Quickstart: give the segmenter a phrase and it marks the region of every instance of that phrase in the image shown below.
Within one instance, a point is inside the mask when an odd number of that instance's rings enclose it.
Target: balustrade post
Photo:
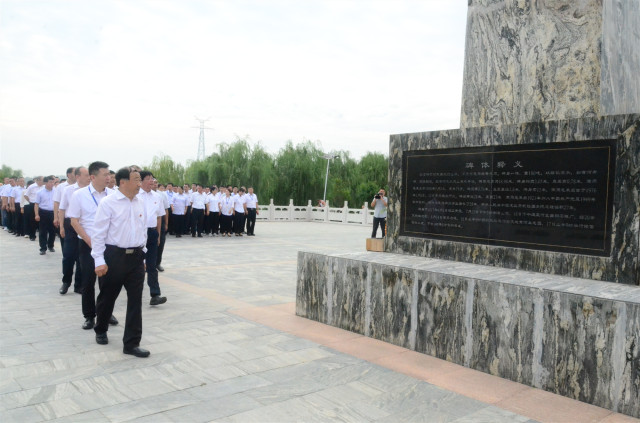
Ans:
[[[275,207],[273,201],[273,200],[271,197],[268,211],[268,219],[269,221],[273,221],[274,219]]]
[[[329,200],[326,200],[325,206],[324,209],[324,221],[327,222],[329,221]]]
[[[293,199],[290,199],[289,206],[288,220],[291,221],[293,221],[294,210],[294,206]]]
[[[311,221],[312,219],[312,208],[313,208],[312,204],[312,200],[308,200],[308,202],[306,212],[306,219],[307,221]]]
[[[342,223],[347,223],[348,221],[348,216],[349,212],[348,207],[348,201],[344,201],[343,212],[343,216]]]
[[[369,217],[368,210],[368,204],[365,200],[364,205],[362,211],[363,209],[363,219],[362,223],[363,225],[367,225],[368,223],[368,215]]]

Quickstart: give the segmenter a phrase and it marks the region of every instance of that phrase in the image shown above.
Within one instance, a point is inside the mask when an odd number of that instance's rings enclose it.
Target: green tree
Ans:
[[[154,157],[151,164],[146,168],[153,173],[155,178],[160,182],[165,184],[168,183],[178,184],[180,185],[184,184],[185,170],[181,164],[175,162],[167,155],[163,155]]]
[[[15,169],[15,170],[8,166],[3,164],[0,170],[0,179],[3,179],[2,180],[7,177],[21,177],[23,176],[23,172],[19,169]]]

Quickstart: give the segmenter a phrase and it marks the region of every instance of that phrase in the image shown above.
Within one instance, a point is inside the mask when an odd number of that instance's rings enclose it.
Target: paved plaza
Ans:
[[[336,422],[621,422],[637,420],[610,411],[505,380],[369,338],[294,316],[297,250],[332,252],[363,251],[371,227],[326,223],[258,222],[255,237],[229,238],[167,238],[159,286],[169,302],[160,306],[148,306],[148,286],[144,292],[142,347],[151,350],[150,358],[137,358],[122,354],[122,338],[126,304],[126,291],[119,297],[114,314],[122,324],[109,328],[109,345],[97,345],[93,331],[82,330],[81,297],[71,291],[63,297],[57,293],[61,283],[61,254],[58,241],[55,252],[39,257],[37,243],[0,233],[0,265],[2,272],[0,299],[0,422],[78,421],[89,422]]]

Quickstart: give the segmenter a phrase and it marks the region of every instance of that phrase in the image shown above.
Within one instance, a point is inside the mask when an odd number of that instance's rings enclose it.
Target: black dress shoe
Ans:
[[[52,246],[52,248],[49,248],[49,251],[53,253],[55,252],[55,250]]]
[[[164,272],[164,268],[160,265],[157,265],[157,270],[161,272]]]
[[[41,252],[40,250],[40,255],[45,255],[46,254],[46,250],[42,250]]]
[[[81,294],[83,293],[82,289],[75,289],[74,287],[74,292],[77,294]]]
[[[115,317],[115,316],[112,315],[109,320],[109,324],[112,325],[118,325],[119,322],[118,321]]]
[[[83,324],[82,327],[82,329],[87,330],[92,329],[95,325],[95,319],[93,318],[87,318]],[[97,338],[96,336],[96,341],[99,343]],[[105,337],[106,339],[106,335],[105,333]]]
[[[67,293],[70,286],[70,284],[64,283],[63,283],[59,291],[60,294],[63,295]],[[41,254],[43,254],[42,251]]]
[[[137,357],[144,358],[149,356],[150,352],[147,350],[137,347],[136,347],[128,349],[129,348],[123,348],[123,353],[126,354],[133,355]]]
[[[202,238],[203,237],[202,234],[198,234],[197,237]]]
[[[108,340],[107,333],[105,332],[103,333],[96,333],[96,342],[101,345],[105,345],[108,344]]]
[[[163,297],[159,295],[154,295],[156,296],[152,296],[150,301],[150,305],[158,305],[166,303],[167,299],[166,297]]]

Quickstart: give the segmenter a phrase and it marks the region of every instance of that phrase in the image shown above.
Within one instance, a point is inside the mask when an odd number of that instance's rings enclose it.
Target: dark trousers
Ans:
[[[219,232],[220,220],[220,212],[210,212],[209,217],[211,233],[214,234],[218,234]]]
[[[107,245],[104,254],[105,261],[108,267],[108,272],[103,276],[99,278],[99,285],[100,291],[96,300],[97,320],[94,330],[97,333],[104,333],[108,331],[109,320],[113,313],[115,302],[123,286],[127,292],[127,309],[123,340],[124,348],[131,349],[139,346],[142,334],[142,322],[141,305],[144,282],[144,263],[145,255],[141,249],[134,249],[130,255],[123,249]]]
[[[240,234],[243,232],[244,226],[244,213],[241,213],[236,211],[235,214],[233,224],[234,231],[236,234]]]
[[[248,214],[246,220],[246,230],[247,234],[254,234],[254,233],[256,218],[257,213],[255,208],[248,208]]]
[[[211,218],[211,214],[210,212],[208,216],[205,211],[205,213],[203,221],[203,229],[204,233],[208,235],[209,234],[211,233],[211,221],[210,216]]]
[[[183,232],[184,232],[183,227],[184,229],[184,215],[181,215],[173,214],[173,219],[175,231],[176,236],[182,236]]]
[[[232,215],[226,216],[228,215],[221,214],[220,217],[220,230],[222,234],[232,233],[232,225],[233,217]]]
[[[158,242],[159,234],[156,228],[147,228],[147,242],[146,246],[147,250],[146,255],[146,263],[147,283],[149,287],[151,296],[160,295],[161,293],[158,280],[157,262]]]
[[[160,236],[160,245],[158,246],[157,259],[156,264],[158,267],[161,263],[166,239],[167,231],[165,227],[164,226],[164,221],[163,223]]]
[[[167,208],[168,218],[168,225],[167,232],[171,235],[175,234],[174,229],[174,216],[171,210],[171,208],[169,208],[168,210]]]
[[[21,212],[20,204],[16,202],[15,206],[16,210],[14,213],[14,222],[13,226],[15,234],[21,236],[25,236],[23,220],[23,215]]]
[[[5,225],[10,233],[14,232],[15,229],[14,224],[14,212],[12,212],[8,210],[4,211],[3,209],[3,213],[5,214]]]
[[[8,210],[1,209],[1,220],[2,226],[8,229],[9,228],[8,215]]]
[[[78,274],[78,270],[80,270],[82,281],[82,312],[85,319],[90,318],[94,318],[96,314],[95,287],[96,278],[95,269],[95,263],[93,258],[91,255],[91,249],[83,240],[79,240],[78,245],[78,252],[80,264],[80,269],[76,268],[76,275]],[[111,271],[111,267],[107,270]]]
[[[184,229],[183,233],[186,234],[190,233],[191,223],[191,217],[192,211],[191,207],[188,207],[185,211],[184,225]]]
[[[202,235],[204,219],[204,209],[199,209],[193,208],[191,214],[191,234],[194,235],[196,234],[196,229],[198,236]]]
[[[71,218],[65,218],[63,224],[65,235],[65,242],[62,251],[63,252],[62,267],[63,275],[62,282],[70,285],[72,280],[74,269],[74,264],[76,268],[74,288],[74,292],[80,292],[82,288],[82,274],[80,270],[79,251],[79,239],[70,222]]]
[[[55,228],[53,224],[53,211],[51,211],[40,209],[39,212],[40,219],[39,224],[39,239],[40,251],[46,251],[47,248],[53,248],[55,240]]]
[[[381,228],[382,233],[382,237],[386,237],[386,218],[378,218],[374,217],[373,224],[373,229],[371,238],[376,238],[377,230],[379,225]]]
[[[35,220],[35,216],[34,205],[35,204],[31,203],[24,206],[25,213],[24,216],[25,219],[26,235],[29,235],[30,239],[35,240],[36,236],[36,228],[38,227],[38,223]]]

